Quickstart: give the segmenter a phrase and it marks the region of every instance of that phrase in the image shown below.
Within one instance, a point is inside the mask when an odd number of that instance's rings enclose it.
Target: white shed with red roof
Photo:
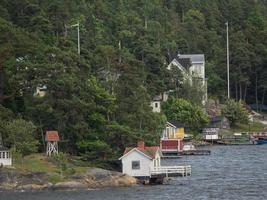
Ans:
[[[160,158],[161,156],[160,149],[158,146],[146,147],[143,141],[138,142],[138,143],[137,147],[127,147],[124,152],[123,156],[118,159],[122,161],[122,172],[125,174],[135,177],[139,178],[146,177],[150,177],[151,175],[151,170],[153,170],[161,166],[161,162]]]

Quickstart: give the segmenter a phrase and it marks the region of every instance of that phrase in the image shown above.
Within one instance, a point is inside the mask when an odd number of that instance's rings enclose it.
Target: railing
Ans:
[[[162,146],[161,149],[166,149],[177,150],[179,148],[176,146]]]
[[[154,167],[150,172],[152,176],[155,175],[166,175],[167,178],[170,175],[175,174],[183,176],[191,175],[191,166],[189,165],[185,166],[166,166]]]

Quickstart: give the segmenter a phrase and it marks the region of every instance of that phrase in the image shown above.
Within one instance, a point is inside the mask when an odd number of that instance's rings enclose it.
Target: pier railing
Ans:
[[[185,165],[187,166],[165,166],[155,167],[150,170],[151,176],[163,176],[167,177],[178,176],[186,176],[191,175],[191,166],[189,165]]]

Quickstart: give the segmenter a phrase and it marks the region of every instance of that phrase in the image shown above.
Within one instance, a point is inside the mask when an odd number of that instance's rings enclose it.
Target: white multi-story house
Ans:
[[[196,84],[199,86],[201,86],[204,91],[203,104],[205,104],[207,100],[207,83],[205,75],[205,58],[204,54],[177,54],[177,55],[172,58],[171,58],[170,62],[167,67],[170,71],[172,67],[175,66],[180,70],[181,70],[183,77],[184,75],[184,80],[187,79],[189,80],[191,84]]]
[[[204,54],[178,54],[173,56],[169,59],[169,63],[166,69],[170,70],[174,67],[176,67],[180,70],[183,77],[181,81],[182,82],[186,80],[188,80],[192,86],[196,85],[197,87],[201,87],[201,88],[204,92],[202,104],[205,104],[207,101],[207,81],[205,75],[205,58]],[[161,112],[161,103],[167,101],[169,92],[165,92],[162,94],[154,97],[151,102],[152,111],[155,112]]]

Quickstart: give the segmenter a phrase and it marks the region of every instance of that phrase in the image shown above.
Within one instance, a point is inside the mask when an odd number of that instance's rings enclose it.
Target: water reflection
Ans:
[[[179,177],[171,180],[168,185],[144,186],[140,186],[129,188],[116,188],[100,190],[80,191],[54,191],[15,193],[5,192],[0,193],[0,200],[74,200],[85,200],[92,199],[101,200],[105,199],[110,200],[125,199],[129,200],[144,199],[165,199],[172,200],[176,199],[187,200],[225,199],[230,200],[263,200],[267,199],[267,145],[257,146],[259,145],[252,145],[248,146],[217,146],[211,147],[212,154],[209,156],[189,156],[177,159],[166,160],[162,162],[169,165],[190,164],[192,167],[192,175],[189,177]]]

